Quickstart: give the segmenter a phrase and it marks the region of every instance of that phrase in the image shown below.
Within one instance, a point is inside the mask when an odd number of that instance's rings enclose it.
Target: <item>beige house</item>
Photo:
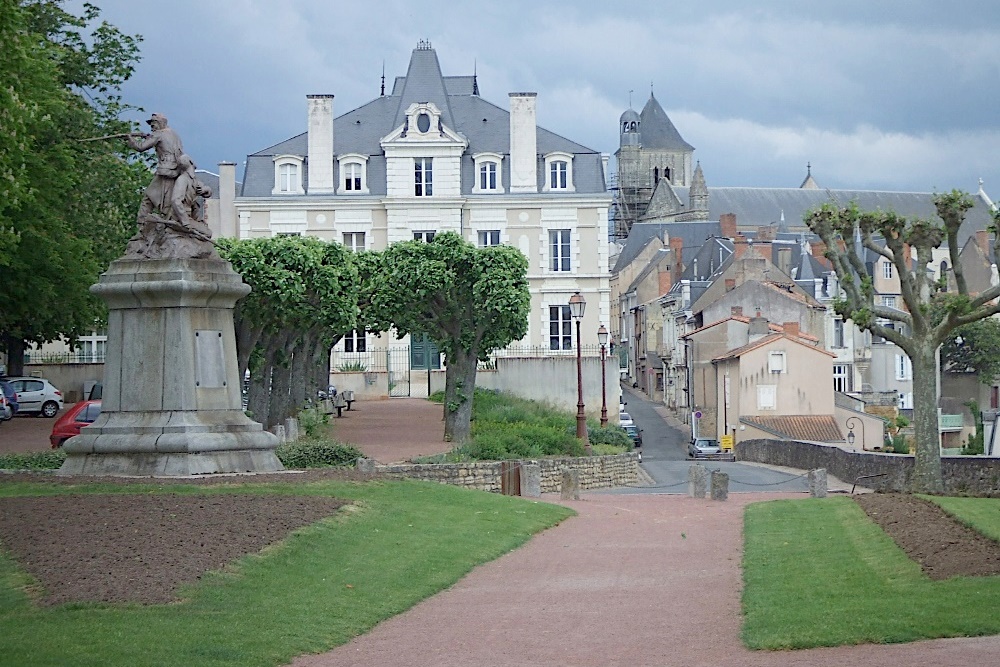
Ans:
[[[719,412],[715,432],[721,441],[723,435],[732,436],[734,443],[751,439],[780,437],[823,442],[844,442],[844,437],[836,423],[833,384],[827,380],[831,375],[834,355],[797,336],[793,325],[792,329],[767,335],[713,358],[715,399]]]

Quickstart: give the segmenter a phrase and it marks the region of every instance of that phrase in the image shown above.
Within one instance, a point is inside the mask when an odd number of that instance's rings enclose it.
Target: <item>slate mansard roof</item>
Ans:
[[[396,77],[390,94],[379,97],[334,119],[334,157],[352,152],[368,156],[367,183],[372,196],[386,196],[386,163],[380,140],[402,124],[406,108],[414,102],[432,102],[442,111],[442,123],[464,136],[470,142],[462,158],[462,195],[470,195],[474,184],[473,155],[484,152],[503,154],[502,183],[509,194],[510,172],[510,111],[479,97],[477,79],[473,76],[442,76],[435,50],[419,47],[413,51],[406,77]],[[546,176],[540,156],[560,150],[573,155],[573,184],[577,195],[607,194],[601,153],[537,126],[538,188],[540,194]],[[274,186],[273,158],[278,155],[307,156],[307,132],[248,155],[241,197],[270,197]],[[307,183],[308,163],[301,181]],[[306,117],[304,102],[302,116],[304,125]]]

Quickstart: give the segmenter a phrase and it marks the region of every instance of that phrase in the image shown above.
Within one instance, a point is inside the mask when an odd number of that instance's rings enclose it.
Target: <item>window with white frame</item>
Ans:
[[[368,156],[359,154],[349,153],[338,157],[340,173],[340,180],[338,194],[368,194],[367,177],[367,164]]]
[[[891,308],[896,308],[896,296],[892,295],[883,295],[881,298],[882,305]]]
[[[422,230],[420,231],[414,231],[413,236],[414,240],[428,243],[432,241],[436,235],[436,231],[430,230]]]
[[[757,406],[758,410],[772,410],[776,409],[776,385],[757,385]]]
[[[292,155],[282,155],[274,157],[274,186],[271,194],[278,195],[304,194],[302,183],[303,157]]]
[[[571,270],[571,260],[570,256],[571,242],[571,230],[567,229],[556,229],[549,231],[549,248],[550,254],[549,267],[551,271],[558,272],[567,272]]]
[[[473,155],[475,177],[472,192],[477,193],[503,193],[501,164],[503,157],[500,153],[481,153]]]
[[[913,409],[913,392],[901,392],[899,395],[899,409]]]
[[[343,245],[353,252],[363,251],[366,247],[365,238],[365,232],[343,232]]]
[[[840,318],[833,320],[833,335],[832,346],[835,348],[845,348],[844,329],[844,321]]]
[[[416,158],[414,161],[414,181],[415,185],[414,192],[415,196],[433,196],[433,158]]]
[[[833,379],[835,391],[844,393],[852,391],[852,379],[851,366],[848,364],[833,364]]]
[[[478,244],[480,248],[500,245],[500,230],[480,230],[478,233]]]
[[[573,346],[572,341],[572,324],[571,311],[569,305],[549,306],[549,340],[550,350],[571,350]]]
[[[544,159],[546,176],[543,191],[574,191],[572,154],[561,152],[547,154]]]
[[[770,351],[768,358],[768,368],[770,373],[786,373],[786,353],[783,351]]]
[[[344,338],[344,353],[357,353],[366,352],[366,332],[363,330],[352,330]]]
[[[893,265],[891,261],[885,260],[883,263],[883,278],[887,279],[891,279],[893,276]]]
[[[909,357],[905,354],[896,354],[896,365],[896,380],[912,380],[912,363]]]

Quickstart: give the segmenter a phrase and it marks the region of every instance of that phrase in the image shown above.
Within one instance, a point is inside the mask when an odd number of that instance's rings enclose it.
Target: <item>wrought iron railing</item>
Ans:
[[[24,357],[24,364],[96,364],[105,362],[105,353],[65,352],[48,352],[26,351]]]

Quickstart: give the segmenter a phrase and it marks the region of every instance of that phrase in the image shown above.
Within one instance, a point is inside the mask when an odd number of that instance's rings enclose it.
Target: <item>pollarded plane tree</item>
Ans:
[[[959,230],[973,202],[968,194],[954,190],[934,197],[934,203],[939,220],[909,218],[885,211],[862,211],[853,203],[847,206],[828,204],[806,214],[805,222],[826,246],[825,255],[832,263],[843,293],[833,304],[836,312],[859,327],[892,342],[905,352],[912,362],[914,398],[915,457],[910,486],[915,493],[943,491],[937,406],[937,350],[958,328],[1000,312],[1000,304],[994,302],[1000,294],[1000,285],[977,294],[970,294],[959,257]],[[895,309],[876,303],[872,277],[868,274],[863,257],[864,249],[891,261],[899,278],[901,296],[906,309]],[[955,287],[949,292],[947,278],[934,279],[931,269],[932,251],[947,242]],[[887,320],[903,327],[883,324]],[[994,253],[1000,249],[995,239]]]
[[[452,232],[436,235],[432,242],[408,241],[394,243],[381,252],[368,254],[362,263],[361,316],[368,326],[383,330],[393,326],[399,334],[426,333],[447,357],[444,412],[445,440],[461,445],[470,435],[472,408],[478,361],[487,359],[492,351],[524,336],[527,331],[530,296],[527,277],[527,260],[518,249],[508,246],[476,247]]]

